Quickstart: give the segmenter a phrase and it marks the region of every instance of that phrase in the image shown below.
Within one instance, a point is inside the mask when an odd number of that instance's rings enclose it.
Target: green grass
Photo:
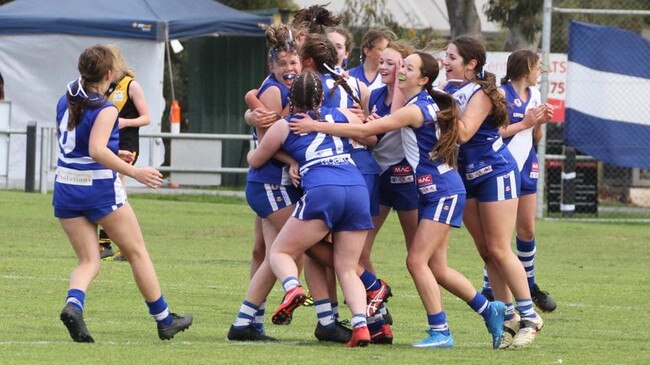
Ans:
[[[68,276],[76,261],[69,244],[52,213],[51,195],[0,191],[0,282],[3,292],[0,296],[0,364],[229,364],[236,363],[283,364],[559,364],[650,364],[650,339],[648,305],[650,301],[650,235],[647,224],[538,221],[538,283],[554,296],[559,306],[555,313],[543,315],[546,325],[530,349],[495,351],[489,348],[489,337],[481,319],[464,303],[445,292],[444,303],[456,342],[455,349],[430,351],[410,349],[410,344],[424,336],[426,316],[405,265],[405,251],[396,217],[392,214],[375,244],[374,261],[381,276],[389,281],[395,295],[389,303],[394,319],[395,345],[353,349],[318,343],[313,336],[316,319],[312,308],[299,308],[290,327],[267,324],[267,332],[281,340],[275,344],[230,343],[224,337],[237,313],[247,285],[254,213],[240,199],[194,197],[192,201],[172,201],[154,196],[133,196],[131,202],[137,213],[165,295],[174,311],[193,313],[195,320],[193,326],[173,340],[162,342],[157,337],[154,324],[134,284],[128,264],[117,262],[102,262],[102,271],[88,292],[86,314],[87,324],[97,343],[91,345],[73,343],[57,317],[65,299]],[[465,229],[459,229],[452,232],[449,256],[450,264],[465,274],[479,287],[482,275],[482,263]],[[269,299],[269,312],[281,300],[282,292],[277,285]]]

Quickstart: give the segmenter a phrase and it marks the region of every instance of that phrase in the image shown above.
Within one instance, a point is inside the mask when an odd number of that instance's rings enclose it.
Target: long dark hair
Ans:
[[[501,80],[501,84],[520,79],[529,75],[534,69],[536,67],[539,60],[539,56],[535,51],[524,49],[514,51],[510,54],[507,60],[507,66],[506,75]]]
[[[477,64],[475,69],[476,75],[475,82],[480,85],[483,90],[490,100],[493,106],[492,111],[494,125],[500,128],[505,127],[509,124],[508,113],[506,103],[504,97],[500,94],[496,85],[496,76],[492,73],[484,69],[486,61],[486,49],[483,43],[476,38],[469,36],[460,36],[455,38],[451,41],[457,48],[460,56],[462,57],[465,64],[467,64],[472,60],[476,60]]]
[[[320,112],[319,110],[322,102],[323,92],[322,82],[317,74],[310,70],[304,70],[294,81],[292,85],[289,98],[290,102],[290,114],[294,114],[295,111],[311,112],[315,114],[317,120],[320,120]]]
[[[309,33],[306,37],[304,42],[300,50],[301,59],[311,58],[314,62],[317,71],[322,74],[330,74],[336,82],[330,91],[331,96],[339,85],[350,95],[355,102],[362,106],[362,104],[358,97],[356,97],[349,85],[341,75],[331,71],[336,68],[338,61],[338,55],[336,49],[326,36],[321,34],[313,34]]]
[[[439,63],[431,54],[421,51],[414,52],[420,57],[421,61],[420,74],[428,78],[427,82],[423,87],[433,99],[440,110],[437,113],[437,118],[436,123],[440,131],[440,135],[436,144],[431,154],[432,159],[440,160],[450,166],[456,168],[457,164],[457,150],[456,146],[458,135],[458,124],[459,108],[451,95],[437,90],[432,87],[433,81],[438,77],[439,71]]]
[[[93,109],[99,107],[105,102],[105,98],[103,94],[95,92],[89,94],[86,90],[100,82],[108,73],[113,68],[114,58],[112,51],[108,47],[101,45],[95,45],[84,50],[81,54],[78,61],[78,69],[81,77],[68,85],[68,90],[66,94],[69,117],[67,126],[69,131],[73,130],[80,121],[82,113],[84,109]]]

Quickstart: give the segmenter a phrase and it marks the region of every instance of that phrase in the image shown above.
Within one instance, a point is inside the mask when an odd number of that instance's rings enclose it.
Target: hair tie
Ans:
[[[477,75],[480,79],[484,79],[485,77],[485,70],[489,64],[487,61],[486,61],[482,67],[480,72],[477,73]]]
[[[68,93],[69,91],[70,96],[75,97],[81,95],[81,97],[88,98],[88,96],[84,89],[83,89],[81,81],[82,81],[81,75],[78,79],[78,80],[70,82],[67,87]],[[72,87],[75,83],[75,81],[77,85],[77,89],[76,92],[72,92]]]
[[[331,73],[336,75],[340,77],[342,76],[342,71],[339,72],[336,68],[331,68],[327,63],[323,63],[323,66]]]

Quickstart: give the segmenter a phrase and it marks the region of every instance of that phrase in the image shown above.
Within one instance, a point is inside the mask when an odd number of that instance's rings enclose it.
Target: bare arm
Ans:
[[[305,115],[303,120],[296,119],[292,120],[289,126],[294,133],[299,134],[314,132],[318,132],[342,137],[361,138],[372,136],[407,126],[419,127],[423,121],[423,115],[417,106],[413,105],[409,105],[398,110],[396,112],[384,117],[364,124],[344,123],[327,123],[317,122]]]
[[[376,136],[372,135],[367,137],[359,138],[355,138],[355,141],[366,146],[373,147],[377,144],[378,140]],[[363,123],[355,114],[350,111],[346,109],[338,109],[348,118],[348,122],[352,124],[361,124]]]
[[[97,116],[90,133],[89,142],[89,155],[96,161],[107,168],[115,171],[119,173],[133,178],[139,182],[153,188],[155,188],[162,184],[162,176],[157,169],[150,167],[136,167],[124,161],[108,148],[108,142],[115,122],[118,114],[117,109],[113,107],[106,107]]]
[[[259,168],[276,154],[280,149],[289,132],[287,123],[281,122],[273,125],[267,132],[264,139],[261,140],[257,148],[256,148],[248,152],[247,159],[249,165],[255,168]]]
[[[139,117],[135,118],[119,118],[119,128],[130,127],[140,127],[148,125],[151,123],[148,106],[144,92],[140,84],[134,79],[129,85],[128,93],[138,112]]]

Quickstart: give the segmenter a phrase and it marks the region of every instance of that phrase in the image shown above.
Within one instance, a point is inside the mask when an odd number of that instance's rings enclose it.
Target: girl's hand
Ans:
[[[151,188],[156,188],[160,186],[163,182],[162,178],[162,174],[156,169],[152,167],[140,167],[135,169],[136,171],[133,177],[135,179],[139,182]]]
[[[273,125],[276,121],[280,119],[279,115],[276,113],[263,108],[255,108],[253,112],[254,123],[256,127],[263,128],[268,128]]]
[[[315,126],[318,122],[313,119],[308,115],[303,113],[296,114],[296,116],[300,118],[292,118],[289,122],[289,126],[291,131],[295,134],[306,134],[312,132],[316,132]]]
[[[135,155],[133,152],[126,150],[118,150],[118,157],[119,157],[124,161],[130,164],[131,163],[135,160]]]
[[[365,123],[369,122],[373,120],[380,119],[381,117],[376,113],[372,113],[365,118],[364,123]]]
[[[358,103],[354,103],[353,107],[348,109],[350,111],[361,120],[364,120],[366,116],[362,108]]]
[[[289,167],[289,174],[291,178],[292,182],[295,187],[300,187],[300,183],[301,177],[299,171],[299,166],[298,162],[293,161]]]

